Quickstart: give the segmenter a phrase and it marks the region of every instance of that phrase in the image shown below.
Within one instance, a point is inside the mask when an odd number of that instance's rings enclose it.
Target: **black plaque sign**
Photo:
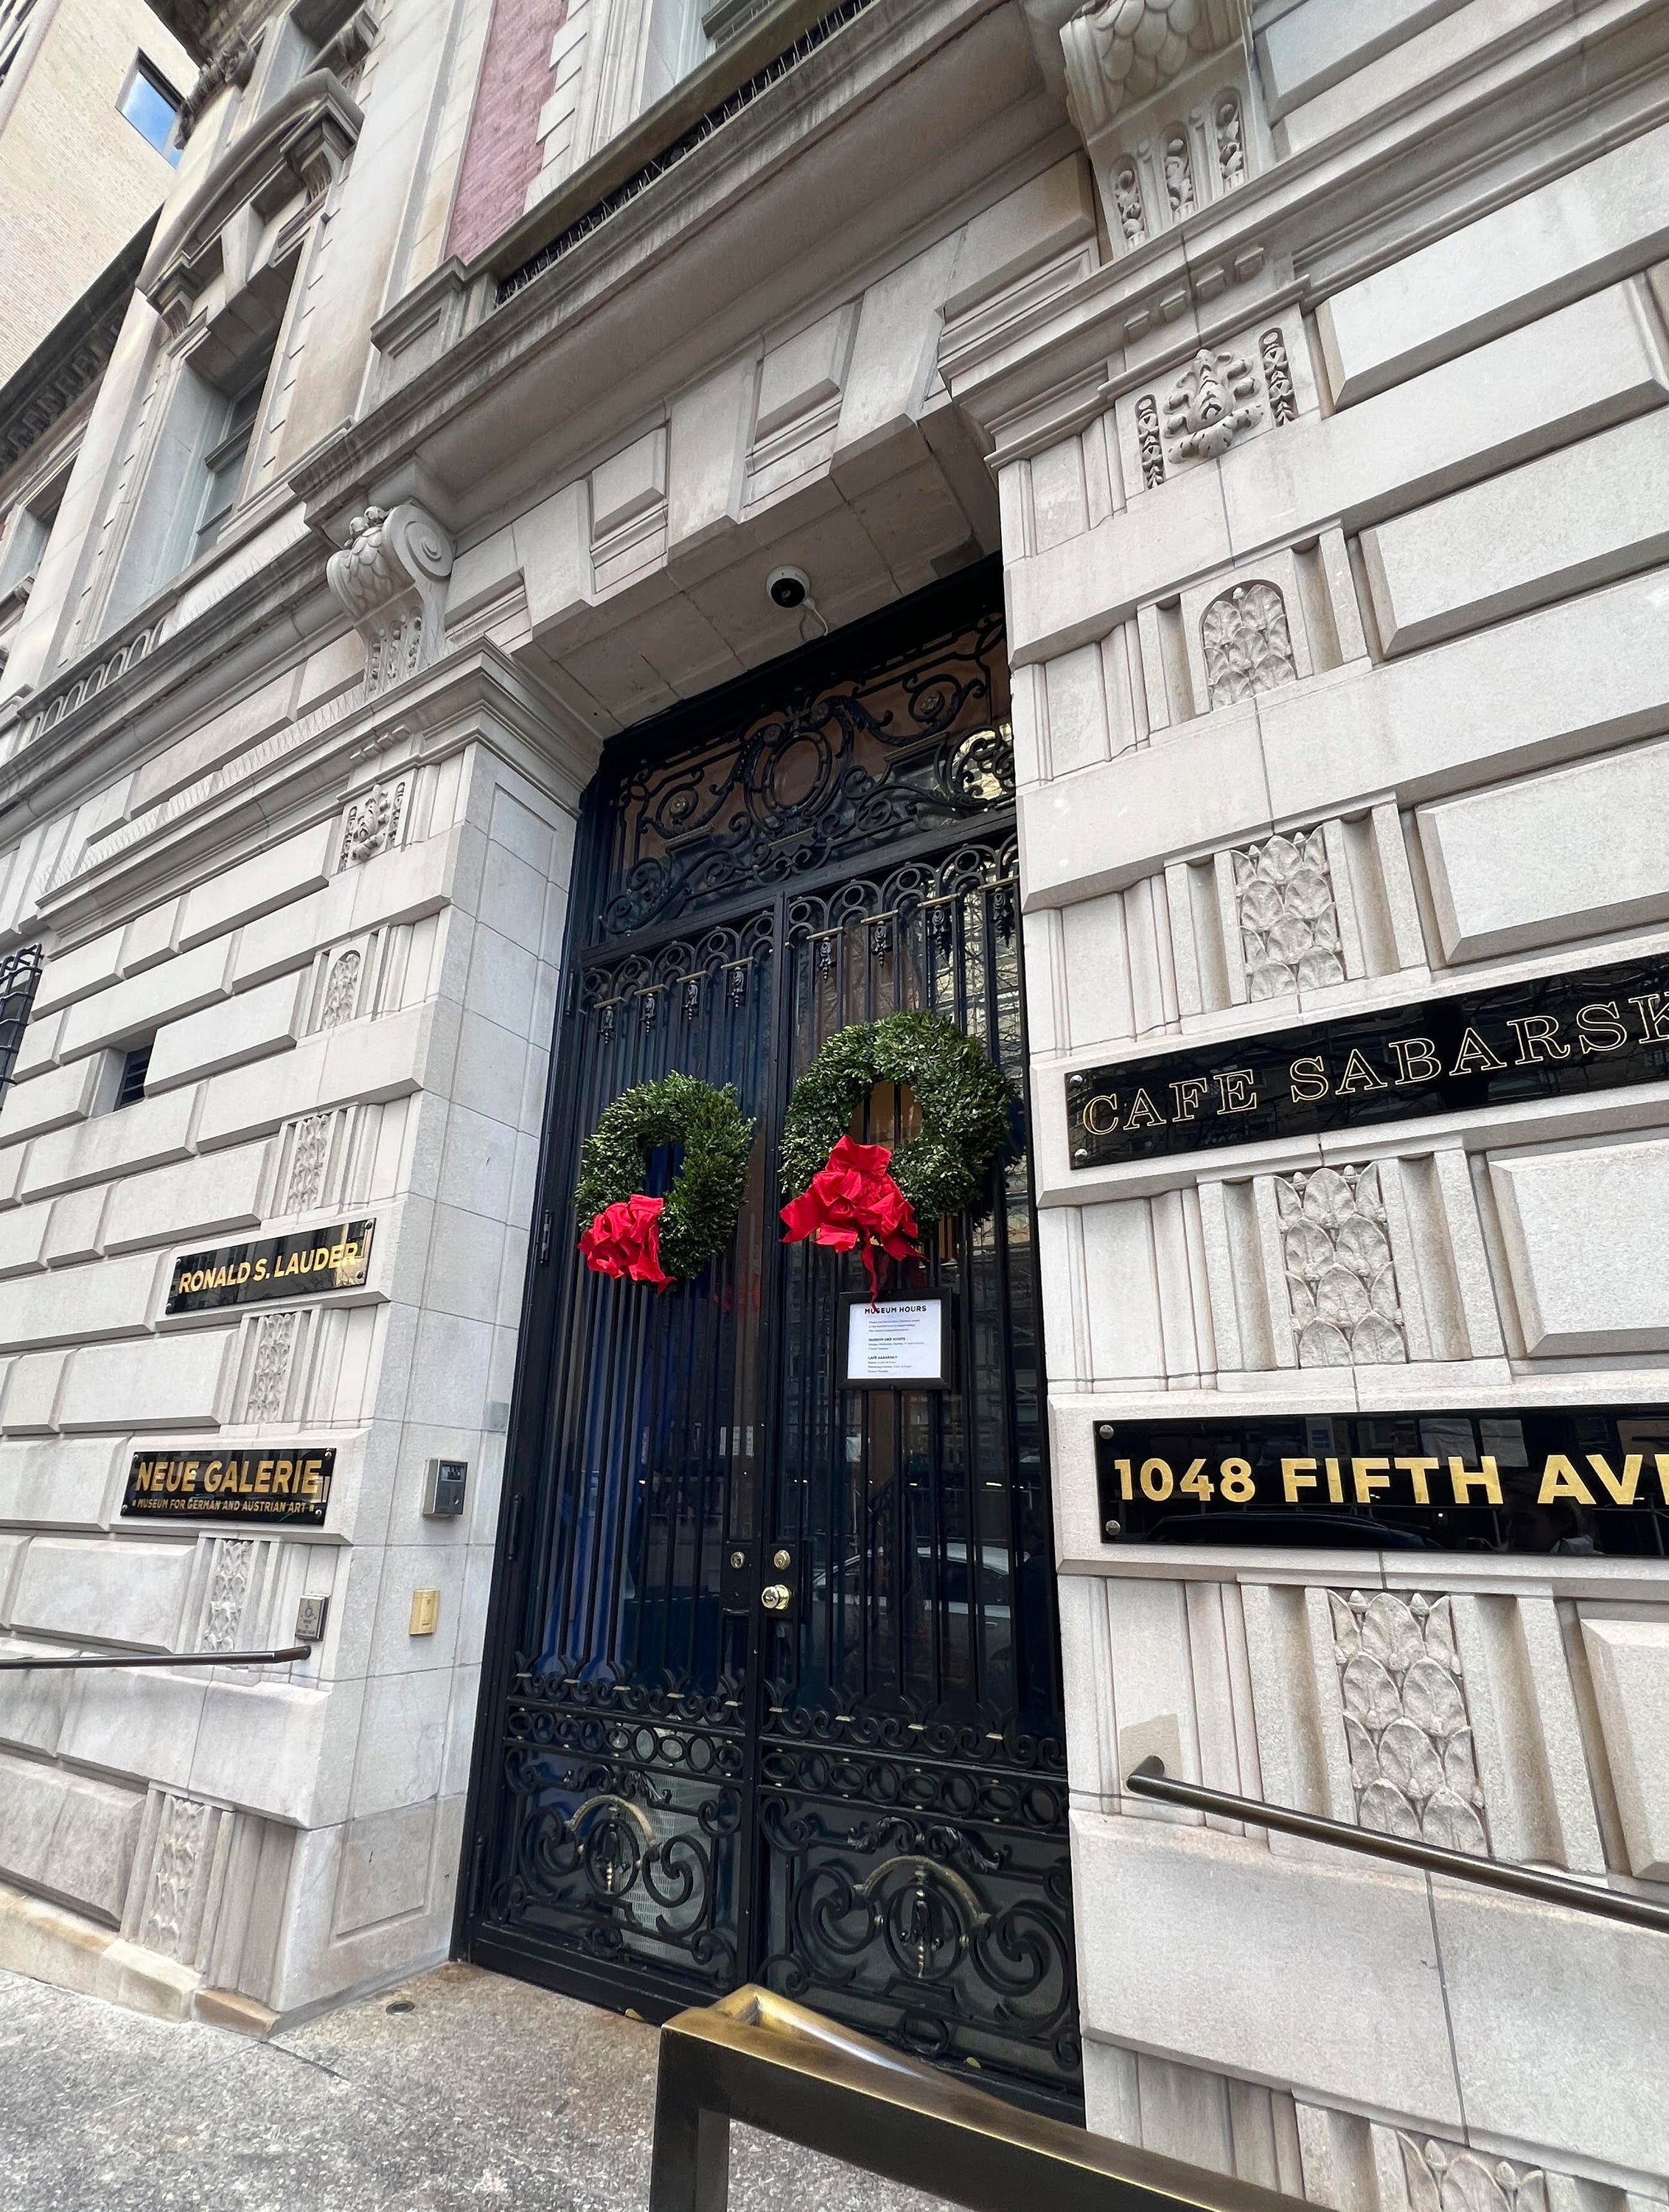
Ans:
[[[170,1316],[242,1306],[361,1286],[367,1279],[375,1220],[367,1219],[183,1255],[175,1261],[164,1312]]]
[[[1363,1013],[1071,1073],[1065,1080],[1071,1164],[1081,1169],[1381,1124],[1421,1116],[1630,1086],[1669,1079],[1669,954]]]
[[[1180,1544],[1645,1557],[1669,1557],[1669,1405],[1621,1407],[1506,1408],[1101,1422],[1096,1428],[1096,1468],[1104,1544]]]
[[[274,1523],[313,1527],[324,1525],[334,1469],[335,1449],[264,1444],[237,1449],[137,1453],[131,1460],[121,1512],[130,1518]]]

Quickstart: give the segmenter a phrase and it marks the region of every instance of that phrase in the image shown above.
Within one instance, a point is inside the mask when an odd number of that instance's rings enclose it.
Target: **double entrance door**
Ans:
[[[907,1007],[944,1013],[982,1043],[1025,1097],[1024,1025],[1007,690],[997,580],[984,568],[665,722],[606,755],[582,831],[546,1166],[513,1436],[465,1856],[461,1938],[476,1960],[656,2019],[754,1979],[1042,2108],[1071,2112],[1080,2096],[1066,1817],[1031,1188],[1022,1111],[980,1205],[932,1233],[920,1261],[898,1262],[883,1292],[938,1296],[949,1308],[949,1389],[847,1389],[836,1373],[842,1299],[867,1288],[859,1258],[781,1242],[777,1139],[792,1084],[836,1030]],[[697,1279],[664,1295],[591,1273],[577,1260],[571,1198],[580,1141],[622,1091],[673,1069],[735,1088],[756,1127],[747,1198],[733,1244]],[[886,1091],[865,1103],[856,1133],[890,1143],[910,1133],[913,1101]],[[652,1160],[648,1187],[665,1189],[677,1161]]]

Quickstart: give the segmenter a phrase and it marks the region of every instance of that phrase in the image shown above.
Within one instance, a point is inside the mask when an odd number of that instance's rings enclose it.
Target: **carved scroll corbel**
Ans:
[[[373,698],[433,663],[444,651],[446,587],[454,561],[451,538],[433,516],[412,501],[386,511],[373,505],[351,521],[349,544],[331,556],[326,572],[329,587],[347,612],[367,646],[366,696]]]

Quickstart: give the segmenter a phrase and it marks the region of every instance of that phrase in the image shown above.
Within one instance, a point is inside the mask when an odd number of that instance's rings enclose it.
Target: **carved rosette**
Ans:
[[[1337,909],[1322,830],[1271,836],[1264,842],[1233,851],[1231,857],[1242,950],[1251,1000],[1259,1000],[1295,990],[1340,981],[1344,978]]]
[[[373,698],[433,663],[444,650],[446,585],[452,569],[452,540],[436,520],[416,502],[407,501],[387,511],[372,505],[350,522],[350,544],[331,557],[326,571],[329,586],[367,644],[366,696]]]
[[[1365,1829],[1454,1850],[1484,1854],[1490,1848],[1482,1815],[1483,1803],[1448,1597],[1351,1591],[1347,1598],[1328,1592],[1358,1820]],[[1436,2207],[1447,2166],[1425,2158],[1426,2150],[1460,2154],[1405,2139],[1405,2153],[1423,2160],[1434,2189],[1424,2201]],[[1486,2199],[1462,2193],[1456,2204],[1479,2212]]]
[[[1377,1165],[1327,1168],[1274,1179],[1290,1304],[1301,1367],[1398,1364],[1407,1359],[1393,1261],[1386,1229]]]

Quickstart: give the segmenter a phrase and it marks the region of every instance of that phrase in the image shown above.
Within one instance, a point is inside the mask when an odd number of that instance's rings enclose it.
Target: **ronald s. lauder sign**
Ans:
[[[1393,1122],[1418,1116],[1595,1092],[1669,1079],[1669,957],[1660,955],[1614,965],[1541,976],[1513,984],[1229,1040],[1074,1073],[1065,1079],[1070,1162],[1077,1170]]]
[[[334,1449],[259,1444],[241,1449],[137,1453],[132,1458],[121,1510],[123,1517],[279,1522],[292,1526],[321,1527],[325,1522],[336,1456]]]
[[[254,1304],[363,1286],[367,1279],[375,1221],[366,1219],[183,1255],[174,1262],[165,1311],[173,1316]]]

